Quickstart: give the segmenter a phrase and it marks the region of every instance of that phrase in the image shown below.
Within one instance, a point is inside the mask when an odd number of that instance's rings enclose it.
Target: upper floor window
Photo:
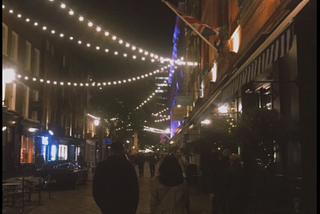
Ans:
[[[31,43],[27,41],[26,40],[25,55],[25,69],[28,71],[30,71],[31,67]]]
[[[39,101],[39,92],[35,90],[32,90],[31,93],[31,100],[34,101]]]
[[[13,61],[17,62],[18,60],[18,35],[13,31],[12,30],[11,41],[11,50],[10,55],[11,53],[10,57]]]
[[[241,39],[241,29],[240,25],[239,25],[234,32],[231,37],[229,41],[229,48],[230,52],[238,53],[237,52],[239,51]]]
[[[8,26],[6,24],[2,23],[2,51],[3,55],[6,55],[7,56],[8,39]]]
[[[34,76],[39,76],[40,64],[40,52],[39,50],[35,48],[34,57]]]
[[[24,86],[24,94],[23,98],[24,98],[22,102],[22,116],[24,116],[24,117],[28,118],[29,114],[29,94],[30,88],[26,86]]]

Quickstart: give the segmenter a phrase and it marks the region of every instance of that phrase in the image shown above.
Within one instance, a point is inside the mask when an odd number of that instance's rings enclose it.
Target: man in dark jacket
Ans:
[[[110,153],[111,151],[111,156],[106,160],[100,162],[97,167],[93,179],[93,196],[96,203],[101,210],[102,214],[135,214],[138,206],[139,196],[139,186],[137,177],[134,166],[131,162],[128,161],[124,154],[125,150],[121,142],[116,141],[111,144]]]

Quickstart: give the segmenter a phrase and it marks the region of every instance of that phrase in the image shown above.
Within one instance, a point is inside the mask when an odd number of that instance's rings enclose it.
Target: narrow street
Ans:
[[[67,189],[53,190],[51,194],[51,198],[50,200],[48,192],[42,192],[42,199],[40,204],[38,204],[38,197],[35,193],[32,197],[33,202],[27,203],[23,212],[20,212],[18,208],[14,208],[4,207],[2,213],[9,214],[19,213],[34,214],[98,214],[101,212],[93,200],[91,189],[92,183],[90,178],[89,180],[85,185],[81,185],[74,189]],[[202,193],[199,182],[197,185],[190,188],[190,202],[191,214],[209,214],[211,209],[211,203],[209,197]],[[152,179],[150,176],[149,165],[145,162],[145,168],[144,177],[139,178],[140,193],[140,197],[137,214],[149,214],[150,212],[149,206],[150,192],[150,186]],[[136,164],[135,168],[138,176],[138,167]]]

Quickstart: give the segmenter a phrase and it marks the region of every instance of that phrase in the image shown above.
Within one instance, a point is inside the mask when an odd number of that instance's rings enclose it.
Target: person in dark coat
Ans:
[[[43,166],[45,162],[42,154],[38,153],[37,154],[35,162],[36,166],[37,169],[42,167]]]
[[[148,161],[150,170],[151,177],[153,177],[155,174],[155,166],[157,162],[157,161],[154,155],[152,154],[151,153],[148,157]]]
[[[210,160],[210,172],[212,180],[211,181],[212,186],[211,184],[212,191],[211,189],[212,197],[212,214],[217,214],[219,213],[218,208],[218,197],[217,190],[219,187],[219,179],[220,173],[219,169],[221,157],[220,158],[220,153],[217,151],[213,151]]]
[[[106,160],[99,162],[94,175],[93,180],[92,192],[95,201],[101,210],[102,214],[135,214],[138,206],[139,198],[139,186],[137,177],[134,166],[125,156],[125,150],[123,145],[120,141],[116,141],[111,144],[110,153],[111,151],[111,156]]]
[[[146,160],[145,155],[142,153],[138,153],[137,158],[137,163],[139,170],[139,176],[142,177],[144,176],[144,164]]]
[[[225,202],[226,192],[225,188],[226,186],[225,173],[230,164],[230,159],[231,151],[228,149],[224,149],[222,153],[222,156],[220,160],[217,164],[215,169],[216,169],[216,177],[214,182],[216,183],[215,186],[216,187],[214,191],[215,191],[213,198],[213,203],[212,205],[218,207],[216,208],[218,209],[214,208],[212,213],[219,213],[223,212],[222,213],[226,212]]]
[[[225,198],[227,214],[243,214],[247,213],[248,205],[247,206],[246,181],[245,174],[244,174],[241,163],[241,159],[240,155],[236,154],[232,154],[230,157],[230,165],[226,171],[225,173],[226,189],[226,196]]]

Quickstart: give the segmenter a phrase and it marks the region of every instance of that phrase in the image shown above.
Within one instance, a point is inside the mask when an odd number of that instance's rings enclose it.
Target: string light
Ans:
[[[144,55],[148,55],[151,59],[150,62],[155,62],[154,58],[155,59],[161,63],[169,62],[171,60],[167,58],[161,58],[161,60],[157,60],[159,59],[158,55],[153,54],[149,54],[149,52],[145,51],[145,52],[141,49],[139,49],[139,53],[143,53]],[[125,43],[126,44],[126,47],[130,47],[130,43],[126,43],[122,40],[119,40],[120,45],[121,44]],[[59,37],[63,38],[66,35],[63,33],[58,33]],[[56,34],[56,32],[53,28],[50,32],[54,35]],[[74,41],[74,37],[73,36],[69,36],[70,41]],[[197,65],[197,63],[188,63],[188,65],[192,65],[193,66]],[[42,30],[47,30],[48,28],[47,26],[43,26]],[[142,62],[143,61],[147,61],[145,57],[141,57]],[[137,56],[133,54],[132,59],[137,59]],[[30,18],[26,18],[25,22],[30,22]],[[34,26],[38,26],[39,24],[38,22],[34,22]],[[123,56],[126,57],[129,55],[127,53],[123,53]],[[109,49],[104,48],[105,52],[108,53],[109,51]],[[132,46],[132,50],[136,50],[137,48],[134,46]],[[79,39],[78,44],[82,44],[82,41],[80,40]],[[105,35],[109,35],[109,33],[105,31]],[[120,53],[118,51],[114,51],[118,54],[114,54],[117,55]],[[81,15],[79,19],[83,20],[83,16],[82,18]],[[177,64],[182,64],[182,63],[177,61]],[[118,37],[114,36],[112,37],[115,39]],[[87,45],[88,48],[92,46],[91,45]],[[100,50],[100,48],[96,48],[96,50]],[[13,10],[9,10],[12,11],[13,14]],[[21,13],[20,15],[22,16]],[[89,44],[91,43],[86,43]]]
[[[115,85],[124,83],[128,83],[134,81],[146,78],[158,73],[167,72],[167,70],[166,69],[170,66],[169,65],[162,67],[159,71],[159,69],[152,72],[147,73],[143,75],[122,80],[117,80],[106,82],[102,82],[80,83],[75,83],[77,82],[72,83],[68,82],[67,85],[69,86],[73,85],[74,86],[96,86],[100,87],[101,85],[105,86],[109,85]],[[27,79],[32,78],[33,81],[37,81],[37,78],[27,76],[23,76],[20,74],[16,74],[16,77],[19,79],[24,78],[25,80],[29,80]],[[53,80],[47,80],[39,79],[39,82],[45,82],[48,84],[52,83],[55,84],[59,81]],[[61,80],[60,85],[64,85],[66,84],[62,81]]]
[[[126,45],[130,43],[125,42],[121,39],[116,36],[117,35],[112,35],[112,40],[119,40],[119,44],[121,44],[125,43]],[[65,4],[63,3],[59,6],[64,9],[64,8],[68,8],[70,14],[70,11],[72,11],[72,15],[75,14],[74,10]],[[149,52],[148,51],[144,51],[142,48],[138,48],[140,53],[148,55]],[[90,28],[95,24],[88,20],[87,19],[88,25]],[[79,13],[79,20],[82,22],[85,18],[81,15]],[[198,64],[197,62],[188,62],[188,64],[194,66]],[[97,31],[99,32],[102,31],[102,28],[97,25],[96,30]],[[162,57],[164,61],[170,61],[171,59],[167,57]],[[105,30],[105,35],[108,36],[111,34]],[[157,56],[158,55],[151,54],[150,55],[152,58]],[[137,49],[135,45],[133,49],[132,47],[132,50],[136,50]]]

